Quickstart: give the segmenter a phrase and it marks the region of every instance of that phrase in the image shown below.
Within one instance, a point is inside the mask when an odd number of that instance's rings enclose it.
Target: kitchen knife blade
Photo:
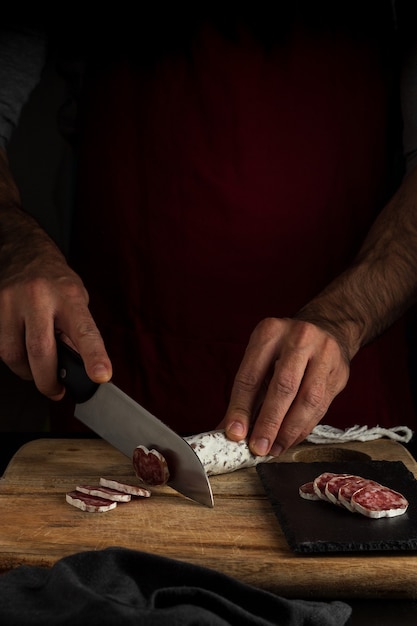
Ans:
[[[209,507],[214,507],[214,502],[210,482],[199,458],[187,442],[160,420],[136,402],[111,382],[99,384],[92,382],[87,374],[82,360],[79,354],[66,344],[59,340],[57,342],[58,360],[58,377],[76,402],[75,415],[80,421],[131,459],[134,449],[139,445],[143,445],[149,449],[155,448],[164,456],[168,464],[170,475],[168,485],[180,493],[193,500]]]

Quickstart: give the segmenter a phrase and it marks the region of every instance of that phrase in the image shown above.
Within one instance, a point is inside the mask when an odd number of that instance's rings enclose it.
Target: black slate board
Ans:
[[[417,551],[417,482],[413,475],[401,461],[342,461],[344,462],[280,463],[259,464],[256,469],[291,550],[297,553],[324,553],[378,551]],[[403,494],[410,503],[406,514],[391,518],[371,519],[323,501],[311,501],[301,498],[298,490],[300,485],[313,479],[323,472],[350,473],[375,480]]]

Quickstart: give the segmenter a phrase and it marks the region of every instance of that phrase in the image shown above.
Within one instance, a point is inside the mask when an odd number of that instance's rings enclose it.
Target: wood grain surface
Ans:
[[[23,446],[11,460],[0,482],[0,517],[1,521],[0,570],[4,571],[22,564],[42,566],[50,566],[61,557],[85,550],[99,550],[111,546],[121,546],[166,556],[216,569],[243,581],[288,597],[341,598],[417,598],[417,557],[416,553],[297,555],[290,550],[254,468],[210,478],[215,501],[213,510],[195,503],[167,487],[155,488],[150,498],[133,500],[105,513],[82,512],[66,503],[65,494],[79,484],[98,484],[100,476],[128,481],[135,480],[131,461],[101,439],[38,439]],[[325,445],[302,444],[284,454],[278,462],[304,462],[360,459],[401,460],[417,478],[417,462],[402,445],[389,440],[381,439],[373,442]]]

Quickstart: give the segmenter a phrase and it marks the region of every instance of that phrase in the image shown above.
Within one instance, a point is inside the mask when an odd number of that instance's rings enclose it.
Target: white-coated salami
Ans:
[[[239,469],[253,467],[260,463],[267,462],[273,459],[273,456],[256,456],[250,451],[247,440],[235,442],[228,439],[224,430],[214,430],[183,438],[190,445],[200,460],[208,476],[233,472]],[[150,486],[163,485],[169,481],[169,469],[165,457],[157,450],[150,450],[139,444],[133,452],[133,466],[137,477],[144,483]]]
[[[77,485],[75,490],[82,493],[94,496],[98,496],[112,501],[123,502],[129,502],[131,499],[131,495],[126,493],[121,492],[111,488],[103,486],[91,485]]]
[[[111,479],[100,477],[99,481],[102,486],[116,490],[123,493],[138,497],[151,497],[151,491],[143,487],[136,485],[125,483]]]
[[[208,476],[229,473],[236,470],[256,466],[257,464],[270,461],[274,457],[270,456],[256,456],[250,451],[247,440],[243,440],[236,442],[229,439],[226,435],[224,430],[214,430],[183,438],[193,449],[199,458]]]
[[[408,507],[408,501],[403,495],[383,485],[368,484],[359,489],[352,495],[351,504],[354,510],[365,516],[378,519],[384,517],[393,517],[401,515],[405,513]]]
[[[66,493],[66,501],[71,505],[84,511],[91,512],[105,512],[116,508],[118,502],[109,500],[101,497],[88,495],[76,490]]]

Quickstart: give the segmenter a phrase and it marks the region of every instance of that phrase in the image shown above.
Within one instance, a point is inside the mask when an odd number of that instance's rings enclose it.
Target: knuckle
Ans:
[[[293,371],[289,370],[278,370],[278,362],[275,365],[275,372],[269,384],[269,386],[274,394],[275,395],[282,395],[288,397],[293,396],[297,393],[299,386],[299,378]]]
[[[37,359],[41,359],[51,354],[51,343],[45,333],[40,335],[37,335],[28,337],[26,341],[26,346],[28,354],[33,358]]]
[[[303,440],[311,433],[312,427],[310,421],[298,421],[294,423],[284,423],[277,436],[276,441],[286,449],[295,444]],[[319,423],[319,416],[315,417],[314,424]]]
[[[310,435],[312,430],[313,430],[314,426],[308,428],[307,427],[303,428],[298,432],[296,438],[295,436],[293,441],[291,445],[297,444],[303,441]]]
[[[98,336],[97,328],[96,328],[93,322],[86,321],[83,323],[78,325],[77,328],[77,334],[82,338],[96,339]]]
[[[89,340],[89,341],[94,340],[94,341],[101,340],[101,335],[92,317],[84,312],[84,313],[79,316],[76,323],[75,332],[80,341]]]
[[[292,320],[292,330],[291,337],[294,349],[303,349],[305,345],[309,344],[312,340],[313,336],[315,336],[317,332],[317,328],[312,324],[308,322],[297,320]]]
[[[292,446],[299,436],[299,431],[295,431],[282,428],[279,432],[274,442],[275,446],[277,444],[281,446],[285,450]]]
[[[326,396],[324,387],[321,382],[308,388],[303,397],[303,404],[309,408],[315,410],[320,410],[323,406]]]
[[[275,338],[280,329],[282,328],[283,320],[279,318],[267,317],[269,318],[265,318],[258,323],[255,329],[254,334],[258,337],[256,338],[261,338],[265,341],[269,341]]]
[[[262,430],[265,436],[275,435],[278,429],[279,425],[281,421],[278,416],[278,412],[275,411],[262,414],[262,418],[261,422]]]
[[[299,436],[303,426],[298,423],[295,424],[285,424],[282,429],[282,433],[280,433],[285,440],[288,446]]]
[[[327,360],[334,360],[334,354],[340,354],[340,346],[334,337],[317,325],[307,321],[301,320],[292,320],[291,344],[292,349],[298,351],[302,352],[310,346],[319,344],[322,352],[326,357]]]
[[[49,282],[46,278],[39,276],[33,277],[25,283],[25,291],[26,295],[30,300],[35,301],[42,301],[46,292],[49,291]]]
[[[252,392],[256,391],[259,387],[259,379],[253,372],[249,371],[243,371],[239,372],[235,379],[235,388],[239,391],[248,392]]]
[[[48,324],[41,316],[33,326],[27,329],[26,336],[26,350],[30,358],[40,359],[51,356],[55,347],[55,342],[54,335],[48,331]],[[44,323],[42,326],[42,319]]]
[[[59,282],[61,287],[65,293],[65,296],[74,301],[80,300],[84,303],[88,304],[88,293],[83,284],[76,280],[66,276],[61,278]]]

